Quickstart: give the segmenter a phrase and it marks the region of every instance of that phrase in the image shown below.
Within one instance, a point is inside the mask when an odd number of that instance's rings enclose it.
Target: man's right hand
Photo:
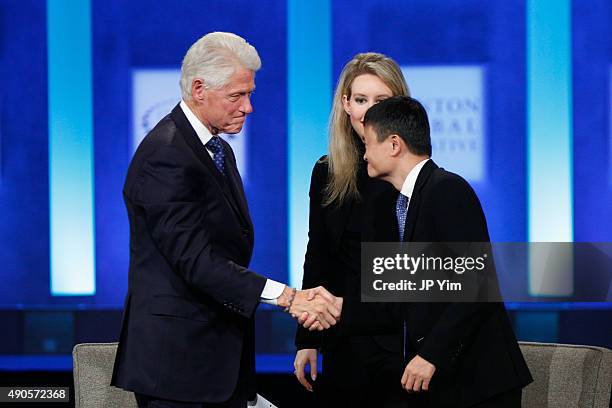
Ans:
[[[298,380],[307,390],[312,392],[313,390],[312,384],[305,378],[305,369],[307,363],[310,367],[310,376],[313,382],[316,380],[317,372],[317,349],[302,349],[297,351],[294,362],[295,374]]]
[[[327,329],[336,324],[340,318],[342,302],[322,287],[320,286],[316,288],[297,291],[288,312],[295,318],[307,315],[310,319],[318,322],[317,328],[320,330]],[[292,289],[286,287],[277,300],[278,305],[282,307],[288,307],[292,292]]]

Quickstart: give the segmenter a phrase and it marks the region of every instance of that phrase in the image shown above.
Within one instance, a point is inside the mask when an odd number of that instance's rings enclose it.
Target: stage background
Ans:
[[[309,178],[314,162],[325,152],[327,117],[336,80],[344,64],[360,51],[377,51],[390,55],[401,65],[414,96],[422,100],[431,114],[435,161],[467,178],[478,193],[486,214],[492,239],[498,242],[525,242],[544,235],[550,241],[612,241],[612,86],[612,5],[606,0],[568,1],[449,0],[445,1],[349,0],[288,1],[0,0],[0,298],[0,320],[11,334],[0,339],[0,369],[70,368],[66,355],[75,342],[116,340],[127,283],[129,228],[120,190],[136,141],[178,102],[177,71],[187,47],[203,34],[215,30],[236,32],[257,47],[264,65],[257,74],[254,110],[242,135],[232,140],[238,155],[257,236],[252,268],[274,279],[299,286],[306,234]],[[508,304],[518,335],[523,340],[566,341],[612,346],[610,303],[580,304],[568,303]],[[77,139],[78,150],[63,149],[52,118],[62,110],[56,93],[73,79],[69,76],[58,83],[52,71],[82,67],[61,64],[74,59],[84,64],[89,93],[79,88],[61,103],[84,108],[91,119],[91,139]],[[258,314],[258,370],[291,372],[293,324],[288,317],[266,306]],[[60,195],[76,203],[93,200],[83,215],[92,222],[92,229],[64,229],[51,211]],[[556,92],[568,96],[565,115],[534,118],[543,99],[557,104]],[[86,38],[73,50],[74,27],[57,22],[63,12],[85,22]],[[538,8],[549,7],[553,29],[564,35],[547,35],[538,31]],[[570,209],[552,220],[532,216],[539,204]],[[54,266],[52,252],[59,248],[77,263],[65,268]],[[74,171],[58,181],[50,168],[74,161]],[[552,49],[551,70],[544,76],[532,69]],[[536,173],[539,165],[562,169],[548,181]],[[540,134],[533,129],[554,128],[559,122],[568,124],[567,132]],[[532,187],[553,185],[544,199]],[[79,167],[82,155],[91,155],[91,166]],[[523,291],[528,290],[529,276],[518,276]],[[532,146],[544,139],[551,149],[538,150]],[[62,282],[85,282],[67,289],[58,284]],[[91,241],[91,256],[78,248]],[[76,176],[86,179],[84,185],[70,182]],[[555,154],[560,145],[568,154]]]

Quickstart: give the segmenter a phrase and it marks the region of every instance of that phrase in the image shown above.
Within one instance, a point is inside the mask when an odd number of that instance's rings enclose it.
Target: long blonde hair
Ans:
[[[333,203],[340,205],[347,200],[360,198],[357,183],[357,173],[360,156],[359,139],[351,124],[350,119],[343,106],[343,94],[350,100],[352,84],[355,78],[363,74],[372,74],[380,78],[390,89],[394,96],[399,95],[409,96],[409,90],[399,66],[394,60],[382,54],[370,52],[358,54],[344,66],[338,81],[329,122],[329,151],[328,156],[329,174],[323,202],[324,207]]]

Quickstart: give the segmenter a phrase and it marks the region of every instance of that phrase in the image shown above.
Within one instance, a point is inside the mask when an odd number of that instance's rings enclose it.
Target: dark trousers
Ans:
[[[387,408],[395,408],[397,401],[402,401],[403,393],[400,385],[400,381],[403,370],[401,353],[395,353],[381,348],[370,336],[344,338],[331,349],[323,353],[323,372],[314,384],[314,389],[319,398],[318,406],[322,408],[368,408],[372,407]]]
[[[323,368],[321,366],[319,375],[313,386],[317,400],[317,406],[324,408],[365,408],[372,405],[369,398],[370,390],[368,386],[367,372],[361,360],[356,358],[348,344],[344,343],[340,347],[336,347],[330,352],[323,352]]]
[[[247,405],[247,398],[245,393],[235,392],[229,400],[222,403],[216,403],[186,402],[167,400],[135,393],[137,403],[139,408],[245,408]]]
[[[469,408],[521,408],[522,388],[518,388],[498,395]]]
[[[517,388],[497,395],[489,399],[475,405],[470,406],[469,408],[521,408],[522,388]],[[429,395],[427,392],[411,393],[406,393],[403,405],[397,405],[397,407],[410,408],[436,408],[429,400]]]
[[[246,345],[241,356],[241,362],[237,384],[236,388],[229,400],[221,403],[187,402],[168,400],[141,394],[135,393],[137,403],[139,408],[246,408],[248,400],[254,399],[255,392],[252,385],[247,384],[247,373],[249,369],[244,367],[251,367],[249,360],[249,355],[245,353]],[[246,336],[245,343],[249,347],[254,348],[254,343],[247,343],[253,340],[250,336]]]

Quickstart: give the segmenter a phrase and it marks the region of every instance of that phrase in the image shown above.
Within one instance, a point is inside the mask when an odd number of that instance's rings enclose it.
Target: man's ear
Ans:
[[[200,79],[201,78],[197,78],[192,81],[192,97],[195,101],[202,102],[206,99],[206,92],[207,90],[205,85],[204,80]]]
[[[395,134],[393,134],[388,137],[388,140],[390,144],[391,152],[391,156],[395,157],[399,155],[402,151],[403,150],[402,141],[400,136]]]

